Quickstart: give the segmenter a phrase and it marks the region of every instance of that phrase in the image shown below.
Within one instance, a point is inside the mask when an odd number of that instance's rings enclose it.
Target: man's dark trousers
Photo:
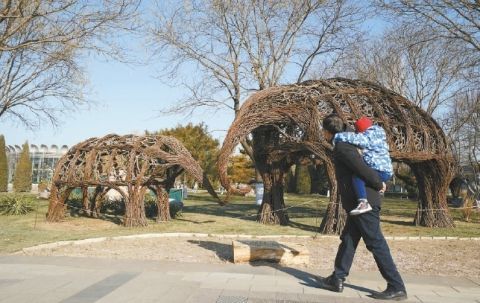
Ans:
[[[378,206],[373,206],[372,211],[355,216],[348,216],[344,229],[340,238],[341,242],[337,254],[335,261],[335,267],[334,274],[337,278],[344,279],[349,273],[353,260],[356,249],[362,237],[368,250],[372,252],[377,265],[384,279],[387,281],[388,287],[392,288],[397,291],[401,290],[405,291],[405,286],[391,256],[388,246],[380,228],[380,219],[379,214],[380,210]]]

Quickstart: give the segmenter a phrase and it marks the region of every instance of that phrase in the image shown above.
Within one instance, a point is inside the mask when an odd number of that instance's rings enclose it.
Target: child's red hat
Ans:
[[[362,117],[356,121],[355,124],[355,128],[357,132],[363,132],[373,125],[372,120],[366,117]]]

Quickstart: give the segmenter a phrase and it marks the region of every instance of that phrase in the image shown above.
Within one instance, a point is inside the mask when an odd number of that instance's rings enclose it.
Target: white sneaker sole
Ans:
[[[371,211],[372,209],[370,206],[369,208],[361,210],[353,209],[355,210],[350,211],[350,213],[348,214],[353,215],[358,215]]]

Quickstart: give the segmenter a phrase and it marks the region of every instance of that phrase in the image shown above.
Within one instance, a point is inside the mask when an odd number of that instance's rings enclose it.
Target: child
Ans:
[[[344,142],[352,144],[362,149],[363,158],[367,165],[377,171],[380,178],[384,183],[389,180],[390,180],[393,175],[392,161],[389,155],[389,148],[386,139],[386,135],[384,129],[377,125],[372,125],[372,121],[365,117],[363,117],[355,122],[356,133],[352,132],[347,132],[337,133],[334,138],[334,142]],[[358,215],[372,210],[367,198],[365,186],[365,182],[357,176],[353,176],[352,183],[359,205],[349,213],[352,215]]]

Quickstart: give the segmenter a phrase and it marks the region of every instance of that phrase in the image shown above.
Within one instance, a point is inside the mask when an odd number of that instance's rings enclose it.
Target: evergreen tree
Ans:
[[[6,152],[5,140],[3,135],[0,135],[0,192],[7,192],[8,186],[8,165],[7,161]]]
[[[310,174],[309,176],[308,165],[298,164],[296,166],[295,178],[296,176],[296,192],[300,194],[308,194],[310,193],[311,185]]]
[[[151,133],[147,131],[146,134],[157,134],[171,136],[176,138],[183,143],[186,148],[190,152],[192,156],[200,165],[206,174],[212,179],[210,179],[213,183],[217,178],[216,161],[219,148],[219,141],[215,139],[209,134],[208,129],[203,123],[196,125],[190,123],[185,126],[178,125],[174,128],[166,129]],[[187,182],[193,186],[194,181],[189,177],[187,177]]]
[[[243,154],[232,156],[231,160],[231,164],[228,168],[228,173],[233,183],[237,183],[235,182],[247,184],[253,179],[255,179],[255,171],[254,166],[251,160],[247,156]]]
[[[28,141],[22,147],[22,151],[18,162],[16,166],[13,184],[14,191],[19,192],[28,192],[31,190],[32,182],[32,166],[31,162]]]

